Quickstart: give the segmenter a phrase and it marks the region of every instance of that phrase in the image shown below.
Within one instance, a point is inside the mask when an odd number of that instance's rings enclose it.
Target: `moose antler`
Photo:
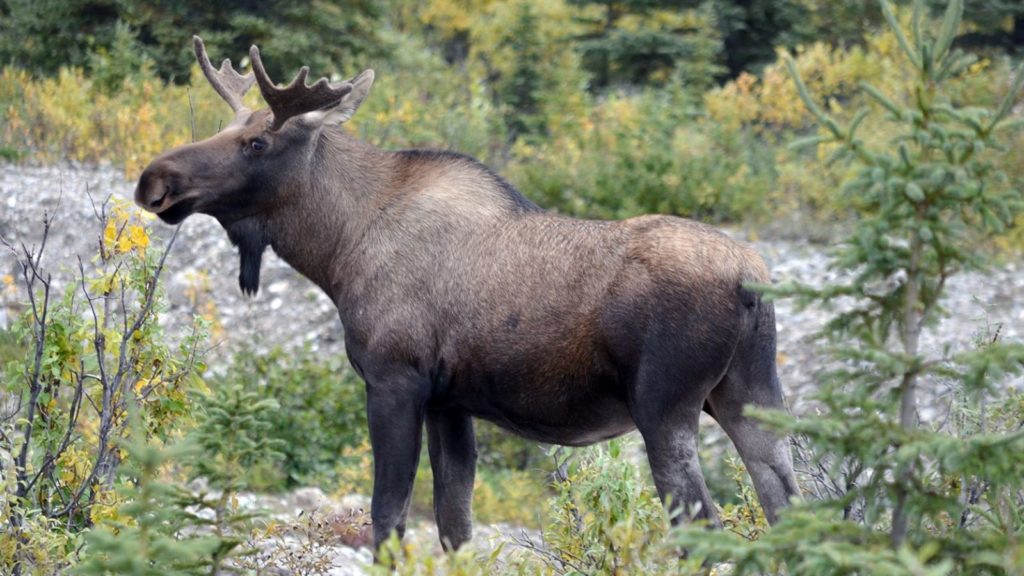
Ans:
[[[251,72],[243,76],[239,74],[232,66],[230,59],[225,59],[218,70],[214,69],[208,56],[202,39],[198,36],[193,36],[194,51],[199,65],[207,79],[220,96],[228,103],[236,114],[241,110],[247,109],[242,103],[242,98],[247,91],[255,82],[254,76]]]
[[[326,78],[321,78],[311,86],[305,83],[310,69],[304,65],[290,83],[283,88],[279,88],[268,76],[263,66],[258,48],[254,45],[250,50],[250,57],[255,77],[262,95],[273,113],[274,120],[271,129],[277,131],[288,119],[302,114],[336,106],[353,88],[352,83],[347,81],[332,85]]]

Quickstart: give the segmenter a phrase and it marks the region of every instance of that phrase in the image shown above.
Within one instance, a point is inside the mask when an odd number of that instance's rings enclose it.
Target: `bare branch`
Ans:
[[[111,431],[115,420],[114,415],[113,397],[118,383],[107,379],[105,373],[101,373],[100,379],[103,389],[103,396],[101,400],[101,406],[97,407],[91,398],[87,398],[99,412],[101,421],[98,436],[97,455],[88,477],[80,485],[66,505],[52,516],[60,517],[71,513],[88,487],[92,485],[100,472],[104,470],[109,449]],[[178,226],[167,243],[156,268],[149,280],[144,296],[145,300],[130,329],[123,334],[119,353],[118,370],[115,380],[124,373],[127,346],[132,334],[142,326],[152,307],[159,279],[162,272],[168,255],[181,228]],[[98,322],[95,324],[97,337],[97,354],[100,355],[100,344],[102,340],[102,332]],[[93,299],[88,297],[91,307]]]

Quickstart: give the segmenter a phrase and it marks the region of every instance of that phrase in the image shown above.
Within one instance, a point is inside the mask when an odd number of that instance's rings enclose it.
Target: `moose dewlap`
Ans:
[[[523,436],[552,444],[584,445],[638,429],[644,439],[658,493],[683,512],[675,517],[718,520],[697,460],[697,421],[704,410],[721,423],[742,456],[770,522],[798,491],[787,443],[742,414],[745,404],[781,408],[784,404],[775,364],[774,307],[744,285],[770,281],[764,262],[753,250],[704,225],[676,217],[649,216],[620,221],[584,221],[544,212],[499,176],[471,158],[443,151],[382,151],[352,137],[342,126],[367,96],[375,76],[369,69],[349,81],[306,83],[306,67],[284,88],[268,78],[255,45],[250,51],[253,71],[241,76],[227,60],[215,70],[199,37],[193,39],[198,62],[210,83],[236,113],[233,122],[212,138],[165,152],[144,170],[135,193],[137,203],[173,225],[196,212],[216,217],[240,252],[240,288],[250,294],[258,290],[261,255],[268,246],[327,293],[338,307],[350,361],[365,382],[375,475],[372,504],[375,544],[404,529],[425,421],[434,482],[435,514],[443,545],[456,548],[471,537],[471,501],[476,455],[472,417],[485,418]],[[242,96],[255,83],[270,108],[254,111],[242,105]]]

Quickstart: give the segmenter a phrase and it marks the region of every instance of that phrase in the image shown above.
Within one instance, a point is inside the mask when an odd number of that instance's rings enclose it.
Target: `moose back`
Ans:
[[[240,76],[227,60],[215,70],[199,37],[194,38],[195,54],[210,84],[236,112],[233,122],[214,137],[165,152],[144,169],[135,192],[136,203],[174,225],[195,212],[216,217],[240,252],[240,288],[250,294],[258,290],[261,256],[268,246],[327,293],[339,309],[349,359],[366,384],[374,473],[372,512],[375,544],[404,529],[425,423],[434,483],[435,514],[442,544],[453,549],[469,539],[476,453],[472,417],[484,418],[525,437],[553,444],[585,445],[638,429],[643,437],[658,493],[680,512],[674,518],[718,520],[697,457],[698,419],[703,410],[712,415],[729,435],[744,461],[769,521],[798,493],[787,443],[744,415],[743,406],[784,407],[776,366],[774,307],[745,285],[770,282],[765,263],[752,249],[702,224],[676,217],[648,216],[619,221],[586,221],[545,212],[491,170],[467,156],[434,150],[382,151],[355,139],[342,127],[367,96],[375,76],[369,69],[349,81],[307,83],[307,67],[285,88],[270,81],[255,45],[250,52],[253,71]],[[253,111],[243,105],[242,96],[255,82],[269,108]]]

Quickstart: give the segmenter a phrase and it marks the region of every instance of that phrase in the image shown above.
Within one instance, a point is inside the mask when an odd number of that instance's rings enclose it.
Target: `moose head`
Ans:
[[[314,169],[311,162],[323,128],[336,126],[350,118],[366,97],[374,80],[374,71],[366,70],[349,81],[332,83],[323,77],[310,86],[306,82],[309,72],[304,66],[287,86],[281,88],[271,80],[265,70],[256,45],[249,50],[253,71],[241,76],[226,58],[218,70],[213,67],[200,37],[193,38],[195,54],[202,70],[211,85],[236,113],[233,121],[215,136],[201,142],[176,148],[155,159],[142,173],[135,194],[136,202],[170,224],[177,224],[195,212],[217,217],[239,249],[241,260],[239,280],[242,291],[253,294],[258,290],[261,256],[269,242],[264,230],[266,221],[278,208],[295,202],[295,196],[303,193]],[[253,111],[244,105],[243,96],[256,83],[269,108]]]

